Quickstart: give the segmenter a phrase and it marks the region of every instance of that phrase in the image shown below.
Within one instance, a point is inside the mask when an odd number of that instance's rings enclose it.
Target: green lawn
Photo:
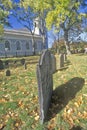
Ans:
[[[67,61],[66,63],[65,61],[65,68],[61,70],[58,70],[59,60],[58,54],[57,56],[56,54],[57,64],[57,69],[58,71],[54,74],[53,75],[53,85],[54,91],[53,93],[51,105],[49,111],[49,116],[47,122],[42,125],[40,124],[39,117],[39,113],[38,94],[38,90],[36,78],[36,67],[39,56],[34,56],[26,57],[27,64],[27,68],[25,71],[24,66],[21,65],[17,67],[18,66],[11,65],[10,69],[11,73],[11,76],[6,77],[5,74],[5,70],[0,70],[0,129],[5,130],[75,130],[75,128],[86,130],[87,128],[87,55],[81,54],[77,54],[79,55],[72,55],[68,56]],[[10,60],[16,60],[16,58],[10,58]]]

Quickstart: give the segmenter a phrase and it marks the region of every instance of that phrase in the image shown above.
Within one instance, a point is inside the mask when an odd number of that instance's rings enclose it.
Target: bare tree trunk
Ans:
[[[68,41],[68,30],[64,30],[64,36],[66,49],[68,55],[72,54],[71,53],[70,49],[70,45]]]

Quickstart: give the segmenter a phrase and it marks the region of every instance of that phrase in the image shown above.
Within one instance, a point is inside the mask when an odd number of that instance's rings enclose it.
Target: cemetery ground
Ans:
[[[48,113],[48,117],[47,121],[43,124],[40,124],[39,117],[39,112],[38,93],[38,89],[36,75],[36,67],[39,57],[40,56],[36,56],[24,57],[24,58],[29,61],[27,64],[27,69],[24,69],[24,66],[11,66],[9,67],[11,74],[10,76],[6,76],[5,73],[6,69],[0,70],[0,130],[77,130],[75,129],[82,130],[86,130],[87,128],[87,55],[83,54],[75,54],[68,56],[67,60],[64,64],[65,67],[62,69],[57,70],[56,73],[53,74],[53,89],[54,89],[50,108]],[[58,55],[56,55],[56,57],[57,69],[58,69],[58,65],[59,61]],[[16,58],[10,58],[10,60],[16,60]],[[1,60],[5,60],[4,58]]]

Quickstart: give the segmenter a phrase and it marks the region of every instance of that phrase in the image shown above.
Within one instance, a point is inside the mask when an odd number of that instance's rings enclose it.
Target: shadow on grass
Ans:
[[[53,117],[65,107],[68,103],[68,102],[74,98],[76,97],[74,96],[78,93],[77,92],[81,90],[83,86],[85,81],[84,80],[83,78],[82,78],[77,77],[73,78],[64,84],[61,85],[56,88],[53,92],[51,103],[50,109],[49,110],[47,118],[48,117],[47,121],[48,120],[49,120]]]
[[[58,68],[55,73],[58,71],[62,71],[68,69],[68,66],[71,65],[71,62],[68,60],[64,62],[64,67]]]
[[[27,64],[34,64],[38,63],[38,60],[34,61],[28,61]]]
[[[69,68],[67,67],[62,67],[58,69],[57,68],[56,72],[59,71],[65,70]]]
[[[72,126],[74,127],[69,130],[83,130],[83,128],[79,126]]]
[[[70,61],[71,60],[67,60],[63,63],[67,66],[72,65]]]

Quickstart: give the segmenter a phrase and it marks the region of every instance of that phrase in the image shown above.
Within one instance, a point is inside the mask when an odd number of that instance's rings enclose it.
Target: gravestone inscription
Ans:
[[[44,123],[45,119],[46,120],[49,107],[51,100],[52,93],[53,89],[53,83],[52,68],[52,61],[51,54],[48,50],[44,50],[41,55],[39,62],[37,66],[37,73],[38,89],[39,96],[40,112],[40,119],[41,123]]]

